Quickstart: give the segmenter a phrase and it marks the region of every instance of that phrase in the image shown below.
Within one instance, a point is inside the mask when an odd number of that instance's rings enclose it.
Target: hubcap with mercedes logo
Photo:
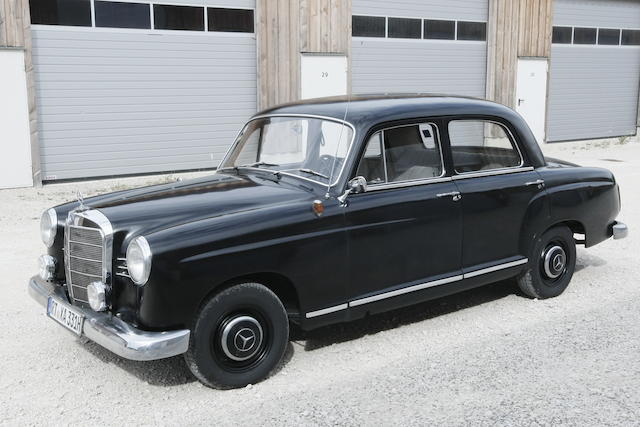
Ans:
[[[566,254],[564,250],[560,245],[554,245],[547,249],[544,255],[543,265],[545,274],[549,279],[557,279],[565,271],[566,263]]]
[[[258,320],[251,316],[247,315],[239,315],[232,318],[223,325],[222,332],[220,338],[220,345],[225,355],[230,359],[239,362],[247,361],[253,357],[261,348],[263,339],[263,330]]]

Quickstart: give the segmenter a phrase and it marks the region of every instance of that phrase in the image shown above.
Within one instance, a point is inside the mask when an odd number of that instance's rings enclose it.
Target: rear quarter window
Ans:
[[[494,122],[482,120],[456,120],[449,122],[448,129],[455,171],[459,173],[465,173],[518,167],[522,165],[522,159],[520,153],[506,128],[502,125]]]

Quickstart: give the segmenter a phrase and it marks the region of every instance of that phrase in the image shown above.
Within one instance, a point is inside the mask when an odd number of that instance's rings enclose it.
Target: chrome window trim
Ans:
[[[490,176],[494,176],[515,173],[530,171],[534,171],[534,168],[530,166],[524,166],[526,167],[512,168],[496,169],[488,170],[485,172],[472,172],[464,174],[456,175],[450,177],[454,180],[458,180],[472,178]]]
[[[452,181],[452,177],[435,177],[433,178],[429,178],[417,180],[413,180],[403,181],[395,183],[383,184],[370,185],[365,193],[384,190],[410,187],[420,185],[432,184]]]
[[[311,318],[343,310],[351,307],[355,307],[366,304],[421,290],[446,284],[456,282],[501,270],[518,266],[528,263],[529,259],[525,257],[520,258],[520,259],[477,270],[462,273],[435,280],[429,281],[423,283],[402,288],[391,291],[353,300],[346,303],[306,313],[305,318]]]
[[[352,131],[352,137],[342,166],[340,172],[333,183],[325,183],[299,175],[275,170],[270,170],[281,174],[312,182],[324,186],[333,187],[337,185],[342,177],[348,160],[351,156],[357,133],[355,126],[348,121],[332,117],[319,115],[296,113],[276,113],[274,114],[266,114],[255,116],[248,120],[238,133],[234,141],[225,154],[216,171],[227,170],[233,167],[222,167],[239,142],[239,137],[250,123],[256,120],[275,117],[307,118],[318,119],[336,122],[349,127]],[[270,169],[250,168],[246,168],[264,171]]]
[[[516,166],[505,168],[489,169],[485,171],[498,171],[503,170],[518,169],[524,167],[524,159],[522,152],[518,143],[509,128],[503,124],[499,122],[494,120],[478,119],[452,119],[447,122],[447,129],[449,136],[449,145],[451,150],[452,158],[452,162],[453,170],[456,176],[463,176],[463,175],[479,173],[481,171],[459,172],[456,169],[455,161],[453,161],[453,145],[451,142],[451,137],[449,127],[453,122],[476,121],[487,123],[491,123],[495,124],[499,126],[505,130],[510,141],[515,147],[518,154],[520,158],[520,163]]]
[[[72,300],[76,300],[85,301],[75,298],[73,291],[73,286],[70,280],[71,275],[69,247],[69,232],[70,226],[100,231],[102,235],[102,282],[107,287],[111,286],[112,255],[113,249],[113,229],[111,223],[103,213],[96,209],[90,209],[88,210],[73,210],[68,213],[64,233],[64,261],[65,265],[66,281],[70,282],[67,287]],[[78,218],[86,219],[96,224],[99,228],[83,227],[76,224],[79,223]]]
[[[425,184],[450,181],[451,177],[446,177],[446,171],[441,141],[441,134],[440,129],[435,122],[427,121],[419,121],[405,124],[387,127],[376,131],[372,136],[377,133],[381,133],[381,147],[383,159],[385,178],[386,182],[381,184],[368,184],[367,192],[390,189],[408,187]],[[433,126],[437,134],[437,138],[436,142],[440,156],[441,166],[441,173],[439,176],[410,180],[389,182],[388,179],[387,165],[385,149],[384,132],[388,130],[412,126],[419,126],[424,124]],[[364,157],[360,157],[358,164],[358,168],[363,158]],[[367,147],[365,145],[365,153]]]

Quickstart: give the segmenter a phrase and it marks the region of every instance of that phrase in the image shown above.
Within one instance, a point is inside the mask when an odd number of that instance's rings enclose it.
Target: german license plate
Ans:
[[[48,299],[47,311],[47,315],[63,326],[79,336],[82,334],[82,329],[84,320],[84,316],[72,309],[66,304],[50,296]]]

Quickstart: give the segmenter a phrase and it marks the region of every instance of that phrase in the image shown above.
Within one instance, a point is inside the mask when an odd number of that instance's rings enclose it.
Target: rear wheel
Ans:
[[[266,377],[280,363],[288,343],[289,333],[288,318],[284,307],[276,295],[263,285],[256,283],[245,283],[230,287],[211,298],[200,311],[192,326],[189,349],[185,355],[186,362],[192,373],[205,385],[215,388],[235,388],[258,382]]]
[[[554,297],[560,295],[568,286],[575,269],[576,255],[576,249],[573,234],[567,226],[556,226],[543,233],[534,243],[529,259],[528,269],[517,278],[521,290],[530,297],[542,299]]]

